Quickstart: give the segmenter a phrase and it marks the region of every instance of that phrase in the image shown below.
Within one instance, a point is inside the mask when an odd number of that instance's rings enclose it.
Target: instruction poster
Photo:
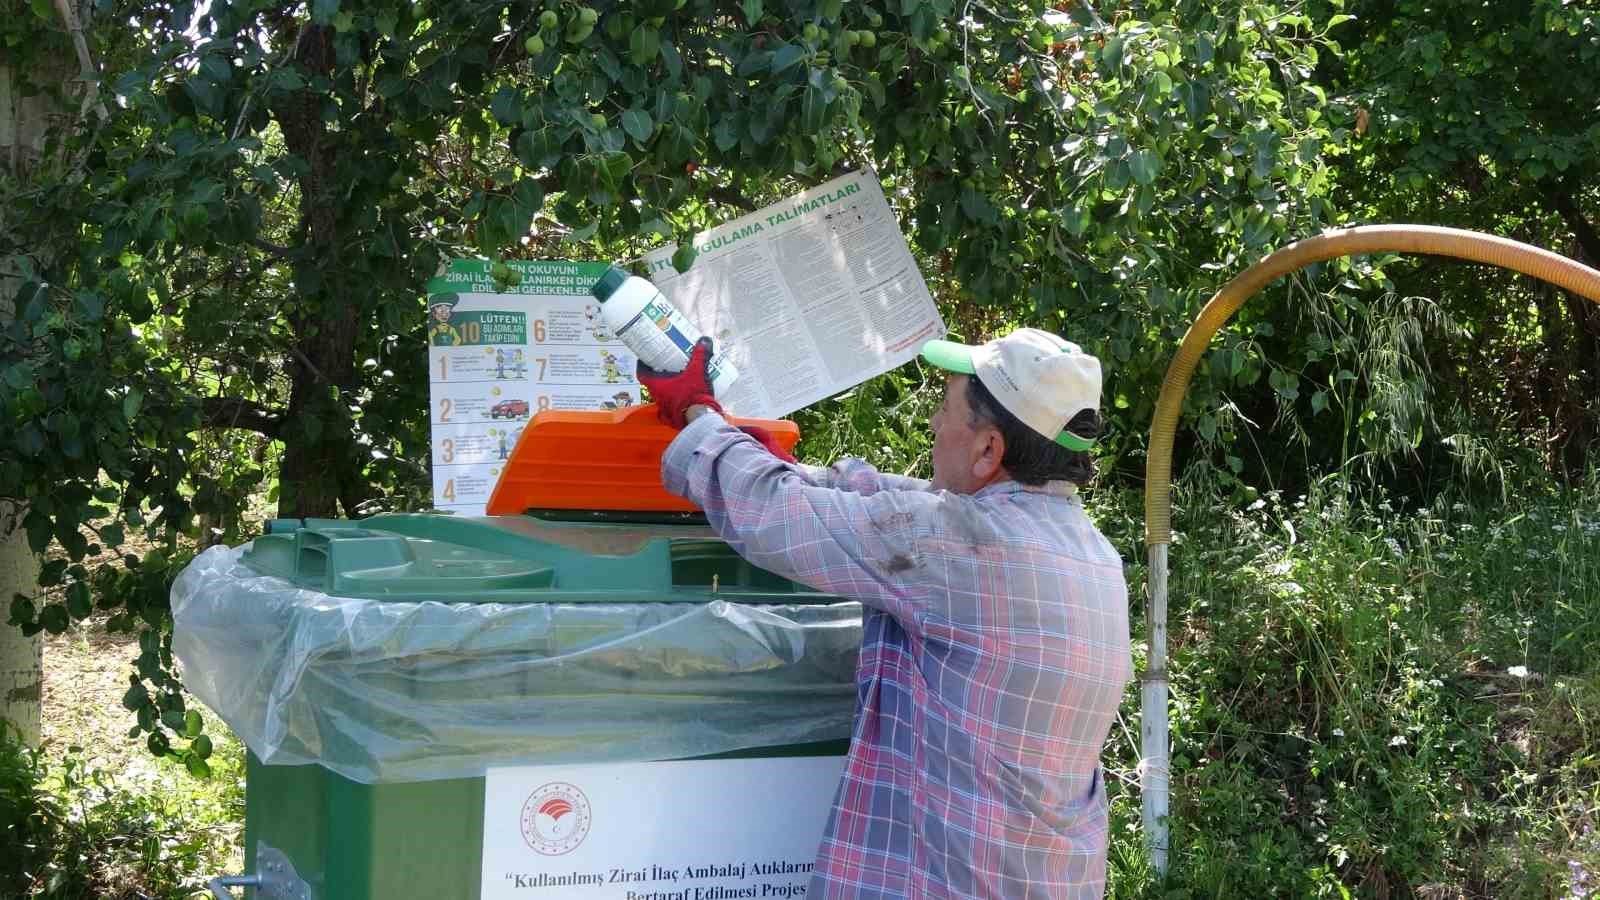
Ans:
[[[855,386],[914,358],[925,341],[945,336],[945,326],[874,172],[866,170],[841,176],[783,202],[759,210],[694,237],[697,257],[688,272],[678,273],[671,263],[676,244],[652,251],[643,258],[649,276],[686,317],[714,339],[741,375],[720,401],[730,411],[746,417],[777,418]]]
[[[640,403],[633,355],[601,322],[598,303],[587,293],[607,267],[603,262],[508,261],[508,265],[522,276],[519,283],[501,292],[491,277],[489,261],[459,259],[428,285],[428,350],[432,444],[433,499],[435,507],[464,515],[482,515],[492,489],[529,419],[540,410],[602,410]]]
[[[661,762],[607,765],[491,768],[486,774],[482,900],[730,900],[734,898],[805,898],[827,817],[843,768],[843,756]]]

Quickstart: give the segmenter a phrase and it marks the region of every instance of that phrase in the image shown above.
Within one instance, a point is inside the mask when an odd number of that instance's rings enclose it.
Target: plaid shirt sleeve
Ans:
[[[867,495],[883,490],[929,491],[932,487],[928,481],[905,476],[879,472],[876,468],[858,458],[845,458],[827,468],[800,464],[793,467],[812,484],[819,487],[832,488]]]
[[[663,456],[663,483],[668,490],[699,503],[714,530],[750,563],[816,589],[844,596],[889,613],[914,631],[929,591],[916,562],[919,535],[931,519],[930,510],[941,502],[940,495],[922,490],[883,490],[885,483],[900,476],[884,476],[859,461],[830,471],[787,464],[767,453],[758,443],[711,412],[686,427]],[[817,485],[824,471],[830,487]]]

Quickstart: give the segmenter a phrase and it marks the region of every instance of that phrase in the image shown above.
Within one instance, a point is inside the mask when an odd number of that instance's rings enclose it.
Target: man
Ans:
[[[810,898],[1098,898],[1104,893],[1107,813],[1099,756],[1131,672],[1126,586],[1119,556],[1085,516],[1076,488],[1093,474],[1087,451],[1098,432],[1099,362],[1076,346],[1042,330],[1022,329],[976,348],[939,340],[923,346],[922,358],[948,372],[943,405],[933,417],[933,481],[881,474],[857,459],[822,469],[793,464],[763,431],[732,428],[720,415],[704,372],[711,345],[702,339],[683,374],[669,375],[642,368],[638,380],[651,389],[663,420],[684,429],[663,456],[663,483],[701,506],[714,530],[751,563],[815,588],[861,601],[865,608],[855,729],[812,879]]]

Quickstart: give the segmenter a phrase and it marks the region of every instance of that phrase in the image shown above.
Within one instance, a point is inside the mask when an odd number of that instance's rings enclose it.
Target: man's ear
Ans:
[[[975,435],[972,469],[973,476],[981,483],[986,483],[1002,472],[1002,463],[1005,453],[1005,440],[999,429],[991,425],[986,425]]]

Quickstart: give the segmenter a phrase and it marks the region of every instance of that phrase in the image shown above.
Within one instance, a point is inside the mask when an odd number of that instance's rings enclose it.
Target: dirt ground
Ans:
[[[85,763],[116,773],[119,781],[135,782],[160,780],[157,764],[140,741],[126,736],[136,720],[121,704],[138,651],[136,636],[106,633],[103,617],[76,626],[60,636],[45,635],[42,725],[42,743],[56,759],[73,746],[82,747]]]

